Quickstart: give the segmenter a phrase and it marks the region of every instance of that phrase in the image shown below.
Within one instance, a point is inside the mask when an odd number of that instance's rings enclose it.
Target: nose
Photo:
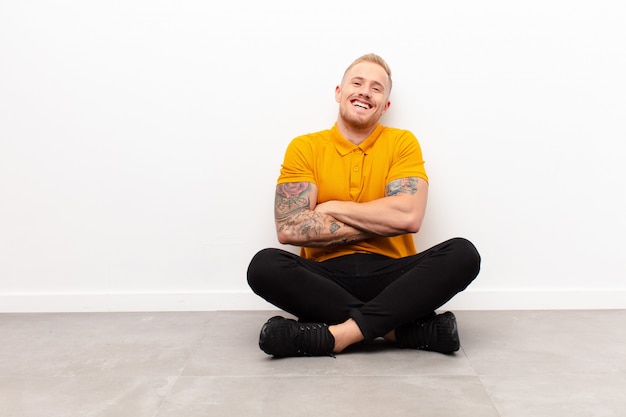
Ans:
[[[369,87],[365,85],[361,85],[358,91],[359,95],[370,98]]]

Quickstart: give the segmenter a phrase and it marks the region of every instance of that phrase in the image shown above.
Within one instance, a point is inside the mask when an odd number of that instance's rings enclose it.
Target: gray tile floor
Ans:
[[[355,347],[335,357],[272,359],[258,349],[258,330],[275,311],[42,314],[0,314],[0,417],[78,417],[313,416],[366,416],[577,417],[626,417],[626,310],[581,311],[456,311],[463,349],[453,355],[399,349],[383,344]]]

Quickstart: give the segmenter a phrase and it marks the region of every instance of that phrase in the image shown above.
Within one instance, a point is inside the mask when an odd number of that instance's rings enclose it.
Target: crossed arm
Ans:
[[[420,229],[426,206],[428,185],[422,178],[409,177],[392,181],[386,185],[385,197],[365,203],[332,200],[316,205],[317,197],[317,186],[311,183],[305,182],[279,184],[276,189],[275,204],[275,218],[278,240],[284,244],[292,244],[297,246],[322,247],[341,245],[377,237],[394,236],[407,233],[415,233]]]

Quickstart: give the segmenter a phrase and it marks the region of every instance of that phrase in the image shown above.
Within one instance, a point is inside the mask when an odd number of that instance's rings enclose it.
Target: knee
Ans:
[[[461,258],[467,259],[467,261],[475,264],[479,267],[481,259],[480,255],[476,247],[472,242],[465,238],[458,237],[450,240],[454,246],[456,251]]]
[[[269,279],[274,275],[271,271],[271,267],[276,264],[278,250],[273,248],[266,248],[256,253],[250,262],[247,271],[247,281],[249,286],[256,292],[263,288],[267,285]]]
[[[477,276],[480,270],[481,262],[481,257],[477,249],[473,243],[467,239],[458,237],[450,240],[450,243],[453,248],[455,262],[468,280],[468,284]]]
[[[248,266],[247,273],[247,280],[249,285],[254,289],[254,285],[260,277],[264,275],[262,271],[267,263],[266,259],[269,255],[271,249],[267,248],[256,253],[251,260]]]

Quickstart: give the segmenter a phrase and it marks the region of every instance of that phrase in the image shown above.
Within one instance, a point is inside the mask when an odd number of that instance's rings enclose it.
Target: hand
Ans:
[[[330,200],[325,202],[317,204],[315,208],[314,207],[314,211],[320,214],[332,215],[333,211],[333,207],[336,207],[337,203],[341,203],[338,201],[334,200]]]

